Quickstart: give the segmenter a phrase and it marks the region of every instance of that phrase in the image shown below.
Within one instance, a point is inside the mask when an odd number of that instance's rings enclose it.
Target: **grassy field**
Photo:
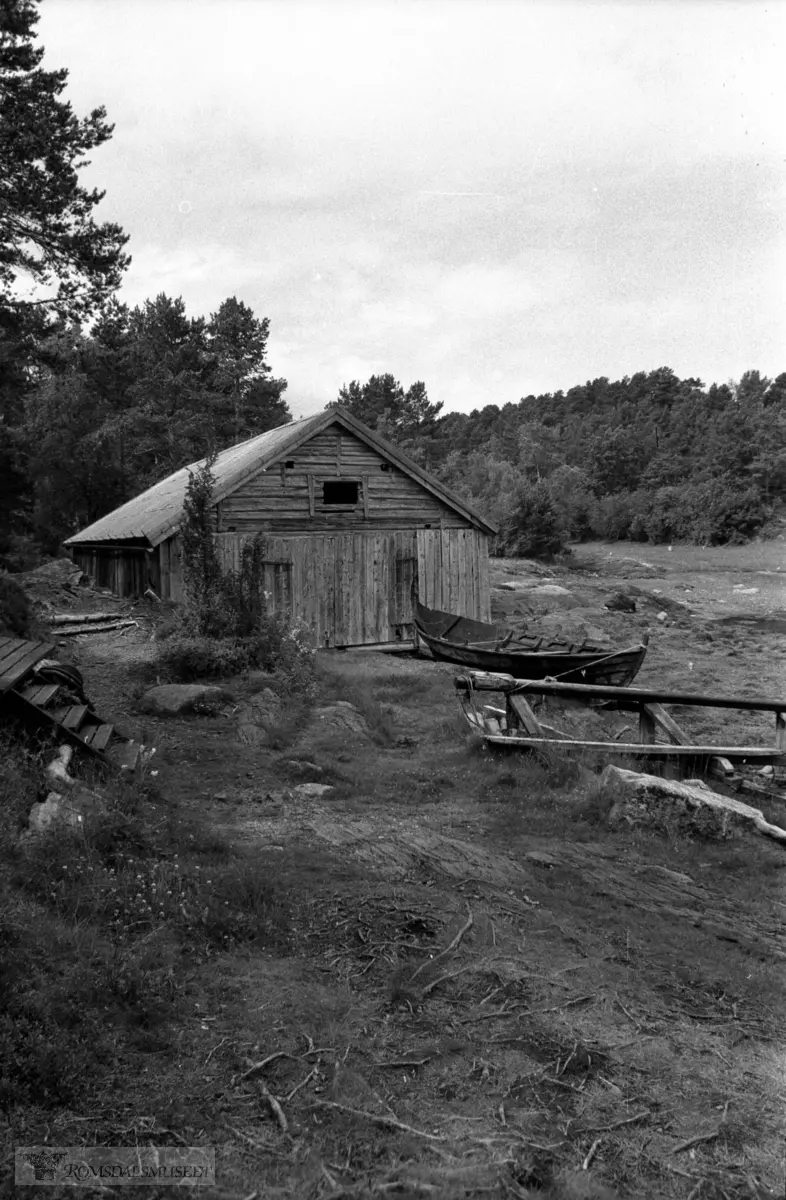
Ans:
[[[265,679],[229,681],[234,699],[210,714],[164,721],[139,715],[136,699],[156,675],[154,645],[141,630],[136,640],[106,634],[84,639],[75,653],[98,707],[158,750],[144,781],[111,789],[109,813],[78,835],[20,839],[47,751],[7,739],[3,756],[0,944],[3,948],[0,1097],[5,1123],[4,1180],[10,1188],[14,1145],[205,1145],[217,1150],[217,1198],[510,1197],[729,1199],[783,1195],[785,851],[760,837],[704,844],[607,829],[585,764],[563,759],[498,758],[482,751],[459,721],[450,667],[391,655],[324,654],[318,662],[318,696],[310,711],[283,703],[270,746],[240,740],[240,721],[262,697]],[[641,678],[680,689],[780,693],[780,634],[750,621],[786,608],[770,580],[784,543],[721,552],[630,546],[581,546],[572,565],[550,571],[577,603],[548,620],[631,640],[651,628],[651,649]],[[528,563],[494,563],[494,610],[499,618],[533,624],[543,617],[522,592],[497,586],[531,576]],[[771,730],[735,714],[719,714],[716,728],[737,741]],[[635,614],[607,613],[603,596],[622,587],[637,588]],[[320,797],[295,790],[309,781],[333,788]],[[770,816],[786,825],[786,805],[772,802]],[[693,732],[707,717],[694,712],[684,719]]]

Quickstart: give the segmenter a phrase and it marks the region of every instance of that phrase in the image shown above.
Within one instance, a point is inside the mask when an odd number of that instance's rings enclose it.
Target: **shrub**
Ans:
[[[29,600],[21,585],[8,574],[2,573],[0,577],[0,635],[25,638],[30,635],[32,619],[32,613]]]
[[[511,514],[499,540],[505,555],[534,558],[550,558],[564,548],[559,516],[546,484],[540,481],[521,485],[515,497]]]
[[[177,680],[188,681],[237,674],[252,668],[276,673],[288,692],[301,700],[314,698],[313,652],[307,627],[292,627],[282,614],[268,612],[268,594],[262,588],[266,547],[264,536],[258,534],[243,547],[240,571],[222,571],[214,539],[211,516],[213,484],[210,459],[195,473],[190,475],[185,504],[185,519],[181,532],[183,551],[183,570],[186,599],[184,606],[159,632],[159,661]]]
[[[158,652],[159,661],[177,681],[188,682],[237,674],[247,669],[250,664],[250,647],[236,638],[211,638],[206,636],[173,634],[161,646]]]

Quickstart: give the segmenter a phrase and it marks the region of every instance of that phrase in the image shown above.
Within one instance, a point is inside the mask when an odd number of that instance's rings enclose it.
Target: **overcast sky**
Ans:
[[[69,68],[68,96],[79,115],[102,103],[116,127],[112,141],[96,152],[84,180],[108,192],[98,214],[125,227],[133,260],[120,297],[133,305],[160,292],[183,297],[190,315],[208,315],[233,294],[270,320],[269,364],[290,382],[287,397],[295,416],[320,409],[346,381],[389,370],[405,384],[425,380],[430,398],[460,411],[667,365],[681,375],[722,382],[752,367],[772,376],[786,370],[786,3],[617,0],[613,3],[458,0],[321,0],[44,0],[38,31],[50,65]]]

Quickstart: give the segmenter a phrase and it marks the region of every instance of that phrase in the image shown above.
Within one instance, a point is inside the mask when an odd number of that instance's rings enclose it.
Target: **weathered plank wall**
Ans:
[[[487,536],[478,530],[470,529],[423,529],[270,537],[265,538],[263,589],[268,592],[271,611],[281,612],[312,627],[318,645],[356,645],[408,639],[412,636],[411,583],[416,571],[420,597],[428,606],[483,620],[490,620]],[[174,537],[161,544],[157,551],[97,549],[74,551],[74,559],[100,586],[110,587],[119,595],[141,595],[150,585],[163,600],[183,601],[179,537]],[[243,545],[253,540],[253,533],[218,533],[215,540],[225,570],[240,570]]]
[[[488,536],[475,528],[445,530],[423,529],[417,531],[419,598],[429,607],[490,622],[490,590],[488,560]]]
[[[293,455],[291,468],[282,463],[254,475],[218,505],[220,531],[268,530],[275,533],[364,529],[395,530],[428,523],[448,528],[471,527],[470,522],[446,505],[414,479],[390,463],[369,446],[348,432],[335,426],[314,437]],[[323,504],[323,485],[325,480],[358,481],[358,504],[337,506]]]
[[[76,547],[72,552],[74,562],[100,587],[109,588],[119,596],[140,596],[151,586],[157,593],[160,581],[158,570],[158,557],[155,553],[136,547],[111,548],[107,547]]]
[[[306,624],[312,631],[316,645],[342,646],[404,640],[412,637],[411,582],[416,567],[417,537],[414,531],[368,534],[364,533],[266,538],[263,560],[264,585],[271,611],[282,612],[291,619]],[[252,541],[253,535],[223,533],[215,537],[224,568],[237,571],[241,566],[243,544]]]

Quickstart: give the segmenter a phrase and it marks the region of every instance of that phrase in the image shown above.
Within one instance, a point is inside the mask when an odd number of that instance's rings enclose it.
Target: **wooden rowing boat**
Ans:
[[[413,594],[413,618],[417,637],[425,644],[435,658],[471,669],[508,674],[518,679],[556,678],[590,684],[606,684],[624,687],[631,683],[641,668],[647,651],[648,635],[638,644],[617,651],[586,641],[576,643],[540,637],[514,636],[512,631],[498,630],[496,626],[426,607]]]

